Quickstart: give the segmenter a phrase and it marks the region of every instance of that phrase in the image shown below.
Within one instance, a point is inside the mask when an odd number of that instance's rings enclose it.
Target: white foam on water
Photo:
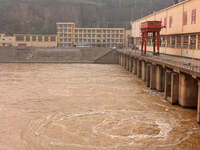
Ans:
[[[78,130],[75,132],[68,131],[68,127],[61,122],[72,119],[76,122],[76,121],[80,121],[79,118],[84,119],[84,117],[89,117],[94,118],[98,117],[102,118],[102,121],[95,124],[90,125],[91,130],[89,131],[91,134],[90,136],[98,138],[99,135],[103,135],[110,138],[114,140],[114,139],[122,141],[122,143],[114,143],[114,145],[110,145],[109,148],[116,148],[122,146],[129,145],[133,146],[139,142],[135,143],[134,140],[136,139],[142,142],[146,140],[151,139],[167,142],[168,139],[172,130],[176,126],[178,126],[178,122],[174,121],[170,121],[156,117],[159,113],[159,116],[166,115],[166,112],[160,112],[138,111],[134,111],[125,109],[117,110],[105,110],[100,111],[94,111],[79,113],[66,114],[61,112],[55,114],[49,115],[41,119],[31,122],[32,129],[29,129],[29,133],[30,132],[34,132],[35,136],[40,136],[41,141],[44,137],[43,136],[45,128],[50,124],[62,128],[63,133],[79,137],[80,131]],[[51,145],[64,147],[71,146],[88,148],[101,150],[106,149],[107,150],[108,146],[106,147],[99,145],[98,148],[92,145],[88,145],[73,143],[69,143],[60,139],[56,139],[48,138],[49,142]],[[141,123],[149,125],[153,127],[155,126],[159,129],[159,133],[155,135],[150,135],[143,133],[140,134],[134,133],[134,127]],[[133,130],[132,128],[126,136],[115,134],[114,136],[111,131],[116,129],[118,130],[125,125],[127,121],[132,124]],[[158,144],[157,146],[162,147],[175,145],[187,139],[189,135],[179,140],[167,145]],[[86,143],[90,143],[90,139],[87,137],[80,136]],[[143,119],[147,116],[148,120]],[[129,117],[131,113],[132,117]],[[104,128],[108,126],[110,128]],[[125,145],[123,142],[126,141]],[[28,133],[26,134],[32,134]],[[34,141],[34,136],[33,139]]]

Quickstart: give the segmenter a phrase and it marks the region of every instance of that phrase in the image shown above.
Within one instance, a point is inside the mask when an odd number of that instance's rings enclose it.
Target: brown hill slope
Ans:
[[[135,19],[170,5],[172,0],[0,0],[0,32],[15,33],[56,33],[55,23],[61,21],[66,21],[75,22],[78,26],[101,27],[124,27],[128,25],[131,19]]]

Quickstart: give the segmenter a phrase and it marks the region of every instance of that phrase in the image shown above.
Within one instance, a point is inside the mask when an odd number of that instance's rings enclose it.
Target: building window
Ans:
[[[36,36],[32,36],[32,41],[36,41]]]
[[[165,37],[161,37],[161,43],[160,41],[161,47],[165,47]],[[151,42],[149,42],[150,44],[151,47]],[[148,40],[151,41],[151,39]]]
[[[183,25],[187,25],[187,12],[185,10],[183,13]]]
[[[168,36],[167,39],[167,47],[170,47],[170,36]]]
[[[178,35],[177,38],[177,48],[181,48],[181,35]]]
[[[45,36],[44,40],[45,38],[45,42],[48,42],[48,36]]]
[[[58,32],[63,32],[63,30],[62,29],[58,29]]]
[[[167,27],[167,17],[165,17],[164,20],[164,26]]]
[[[188,35],[184,35],[183,44],[183,48],[187,49],[188,47],[189,38]]]
[[[176,40],[176,36],[172,36],[171,43],[171,48],[175,48]]]
[[[56,41],[56,37],[55,36],[51,36],[51,41],[53,41],[51,42]]]
[[[42,36],[38,36],[38,41],[42,42],[40,41],[42,41]]]
[[[151,44],[151,39],[152,38],[148,37],[147,44],[149,47]]]
[[[196,49],[196,35],[191,35],[190,38],[190,49]]]
[[[192,24],[196,24],[196,9],[192,10],[191,23]]]
[[[22,35],[17,35],[16,37],[16,41],[24,41],[24,36]]]
[[[198,47],[200,50],[200,33],[198,36]]]
[[[173,17],[171,16],[170,15],[169,22],[169,28],[173,27],[172,26],[173,21]]]
[[[26,41],[29,42],[30,40],[30,36],[26,36]]]

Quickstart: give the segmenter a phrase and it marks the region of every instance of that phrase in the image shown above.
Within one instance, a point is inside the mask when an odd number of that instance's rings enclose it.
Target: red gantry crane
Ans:
[[[153,53],[154,55],[158,54],[159,56],[160,42],[160,32],[163,27],[162,26],[162,22],[160,21],[146,21],[148,22],[143,22],[141,25],[141,31],[142,35],[141,44],[141,54],[146,54],[147,47],[148,35],[150,33],[152,33],[153,37],[152,36],[153,46]],[[157,54],[156,51],[156,40],[157,42]],[[144,47],[144,52],[143,50]]]

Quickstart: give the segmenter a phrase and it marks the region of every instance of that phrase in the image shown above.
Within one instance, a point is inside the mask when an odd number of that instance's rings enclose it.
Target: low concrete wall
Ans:
[[[96,59],[95,62],[95,63],[108,64],[119,64],[119,54],[116,50],[112,50],[106,53],[102,56]]]
[[[73,48],[69,49],[53,48],[35,48],[24,50],[17,50],[14,48],[0,48],[0,62],[15,62],[40,63],[46,63],[50,62],[61,63],[100,63],[117,64],[118,62],[118,54],[119,53],[114,50],[103,48]]]

